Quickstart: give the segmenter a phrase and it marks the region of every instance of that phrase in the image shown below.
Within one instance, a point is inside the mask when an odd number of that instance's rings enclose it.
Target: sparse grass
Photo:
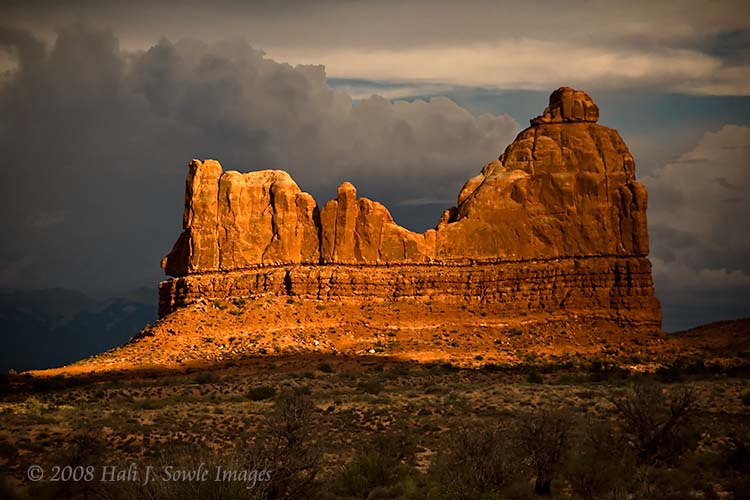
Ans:
[[[385,357],[368,357],[361,365],[340,357],[321,358],[306,364],[288,364],[282,357],[253,369],[235,368],[225,372],[205,371],[159,378],[118,379],[85,385],[58,378],[33,395],[16,390],[0,397],[3,430],[0,434],[0,454],[10,458],[8,473],[21,479],[28,464],[49,461],[49,448],[69,449],[65,444],[78,429],[108,429],[102,436],[109,461],[120,463],[153,459],[172,443],[192,443],[194,457],[232,463],[236,445],[249,457],[268,444],[269,429],[276,425],[278,402],[292,396],[308,402],[287,407],[285,421],[295,429],[294,407],[313,417],[303,440],[311,445],[299,453],[278,457],[291,479],[299,472],[307,480],[311,499],[340,500],[355,498],[374,498],[446,500],[452,498],[534,498],[534,485],[529,480],[540,476],[542,486],[550,478],[552,492],[565,498],[717,498],[710,492],[742,492],[747,485],[750,418],[746,410],[747,380],[733,375],[693,374],[657,387],[666,404],[634,404],[633,408],[662,408],[643,421],[656,428],[671,411],[674,391],[692,387],[696,401],[689,425],[667,434],[685,440],[690,446],[659,446],[681,451],[669,457],[637,459],[640,440],[614,403],[629,398],[631,381],[660,381],[661,373],[622,376],[603,359],[574,370],[576,359],[545,365],[541,359],[532,364],[516,366],[490,362],[477,369],[463,369],[448,363],[398,363]],[[558,439],[538,415],[560,411],[571,416],[571,427],[564,433],[571,450],[566,456],[546,447]],[[452,432],[464,426],[477,441],[458,445]],[[395,450],[376,446],[378,436],[397,436]],[[299,469],[297,459],[316,465],[312,479]],[[523,447],[520,425],[536,418],[542,422],[527,429]],[[543,452],[550,451],[555,467],[546,468]],[[703,436],[700,448],[694,446],[693,436]],[[498,429],[497,441],[484,431]],[[277,440],[286,431],[276,426]],[[475,494],[456,485],[471,485]],[[38,386],[29,380],[26,391]],[[318,486],[329,492],[324,496],[318,493]],[[52,498],[42,491],[36,496]],[[215,450],[208,455],[201,447]]]

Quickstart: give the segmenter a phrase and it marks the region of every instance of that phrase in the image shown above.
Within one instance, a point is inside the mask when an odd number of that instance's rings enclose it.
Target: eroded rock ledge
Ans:
[[[244,173],[226,171],[214,160],[192,161],[187,178],[183,232],[162,264],[167,273],[178,278],[161,283],[161,310],[162,315],[198,296],[231,296],[270,292],[310,296],[395,298],[402,295],[467,300],[481,299],[507,302],[511,308],[567,308],[573,296],[589,297],[578,302],[581,307],[634,312],[649,323],[660,322],[661,315],[651,281],[646,220],[647,192],[635,178],[635,162],[617,131],[598,124],[599,109],[587,93],[562,86],[551,95],[548,108],[508,146],[499,159],[488,164],[462,187],[455,206],[444,212],[435,228],[419,234],[397,225],[386,208],[376,201],[358,197],[354,186],[347,182],[339,186],[336,198],[320,208],[309,194],[303,192],[285,171],[272,170]]]
[[[650,262],[646,259],[637,257],[625,258],[593,257],[495,264],[451,265],[409,264],[390,266],[333,265],[297,265],[239,271],[196,274],[165,281],[160,288],[160,317],[202,299],[211,301],[270,294],[291,296],[296,298],[339,302],[354,301],[383,302],[388,301],[419,300],[452,305],[458,310],[462,304],[491,304],[495,313],[512,314],[521,312],[551,312],[563,310],[578,314],[656,329],[660,328],[659,304],[654,296]]]

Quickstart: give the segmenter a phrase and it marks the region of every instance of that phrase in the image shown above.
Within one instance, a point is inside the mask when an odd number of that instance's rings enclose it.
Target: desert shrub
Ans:
[[[650,465],[671,464],[682,455],[693,442],[692,419],[695,402],[694,392],[687,388],[678,388],[665,392],[659,384],[642,382],[633,385],[623,397],[613,399],[622,432],[627,443],[634,452],[638,464]]]
[[[365,381],[361,381],[357,386],[358,389],[363,392],[369,394],[377,395],[384,391],[384,387],[383,383],[377,380],[367,380]]]
[[[138,400],[134,401],[134,406],[136,409],[147,410],[153,410],[161,407],[162,406],[159,401],[149,398]]]
[[[17,447],[9,440],[5,438],[0,437],[0,456],[8,460],[16,460],[19,454]]]
[[[245,306],[246,304],[246,300],[243,298],[234,298],[232,301],[233,305],[238,308],[241,308]]]
[[[106,442],[96,433],[85,431],[78,431],[69,437],[61,448],[51,455],[50,462],[62,469],[68,467],[74,468],[84,466],[94,466],[98,472],[98,467],[105,463],[107,456]],[[32,485],[52,490],[44,493],[33,488],[29,492],[32,497],[39,496],[53,498],[100,498],[107,489],[107,483],[101,483],[95,473],[92,481],[64,481],[50,482],[42,481],[38,484]]]
[[[621,441],[615,433],[611,426],[603,423],[591,423],[586,429],[578,442],[578,446],[572,452],[566,466],[566,476],[574,492],[582,498],[589,499],[621,498],[626,494],[630,485],[630,478],[635,474],[635,458],[629,449],[623,447]]]
[[[412,367],[407,363],[398,363],[391,366],[385,374],[385,377],[390,380],[394,380],[401,379],[405,377],[409,377],[412,373]]]
[[[517,448],[521,455],[522,462],[535,473],[535,491],[538,495],[547,496],[551,494],[551,484],[565,456],[573,421],[566,412],[543,410],[520,420],[514,438]]]
[[[392,498],[404,496],[406,490],[413,489],[407,483],[416,476],[416,470],[409,465],[413,459],[415,448],[414,444],[407,436],[394,434],[378,435],[374,441],[367,446],[366,451],[356,456],[336,477],[334,483],[334,489],[337,494],[351,497],[371,499],[380,498]]]
[[[537,384],[541,384],[545,382],[543,375],[539,373],[539,372],[535,370],[531,370],[527,375],[526,380],[529,383]]]
[[[248,394],[248,398],[253,401],[260,401],[270,399],[276,396],[277,392],[274,387],[266,386],[260,386],[249,389]]]
[[[314,408],[308,396],[297,391],[285,391],[279,397],[258,439],[252,442],[237,441],[231,450],[215,450],[207,446],[188,443],[174,442],[164,447],[156,465],[157,469],[167,465],[177,466],[186,470],[197,470],[201,464],[213,466],[220,465],[226,470],[242,471],[256,471],[255,480],[197,481],[152,481],[145,485],[134,482],[116,483],[117,495],[111,493],[108,498],[136,499],[205,500],[244,499],[253,500],[310,499],[316,496],[315,480],[319,465],[320,454],[310,439],[314,412]],[[264,480],[258,480],[263,472]]]
[[[165,444],[160,453],[154,460],[154,470],[159,471],[160,477],[165,478],[164,467],[173,467],[170,476],[176,469],[188,471],[209,470],[208,480],[151,480],[145,486],[142,482],[128,481],[107,483],[106,495],[100,495],[89,498],[103,498],[137,500],[270,500],[270,486],[273,474],[268,461],[256,448],[248,447],[241,443],[236,443],[235,447],[219,451],[212,449],[208,446],[176,441]],[[246,478],[235,477],[227,480],[215,480],[216,468],[219,466],[228,471],[249,471]]]
[[[736,435],[730,437],[725,447],[721,450],[719,466],[728,490],[732,492],[735,498],[749,498],[750,486],[750,437],[740,432]]]
[[[19,488],[12,481],[9,476],[0,476],[0,498],[10,500],[19,500],[27,498]]]
[[[482,371],[487,372],[511,372],[515,369],[513,366],[506,363],[485,363],[481,368]]]
[[[466,427],[455,430],[447,437],[443,448],[439,450],[430,471],[431,476],[438,486],[441,500],[465,500],[490,498],[491,494],[498,494],[509,481],[512,475],[513,458],[508,455],[509,444],[506,432],[496,426],[487,425],[478,427]]]
[[[326,362],[322,362],[318,367],[318,368],[321,372],[328,373],[332,373],[334,370],[331,364]]]
[[[631,479],[632,483],[629,489],[628,496],[623,498],[674,500],[683,500],[691,497],[690,477],[683,470],[671,468],[663,468],[648,466],[641,466],[636,469],[634,474]]]
[[[630,376],[630,372],[626,369],[621,367],[617,364],[609,361],[594,360],[588,365],[589,376],[589,380],[596,382],[621,381],[626,379]]]
[[[312,497],[321,457],[321,450],[311,441],[314,422],[315,408],[308,395],[298,390],[287,390],[280,394],[272,414],[266,421],[267,432],[262,451],[267,458],[274,475],[269,486],[269,498],[278,499],[304,499]]]
[[[200,385],[215,383],[219,380],[215,374],[211,372],[201,372],[196,375],[193,379],[194,384],[202,384]]]

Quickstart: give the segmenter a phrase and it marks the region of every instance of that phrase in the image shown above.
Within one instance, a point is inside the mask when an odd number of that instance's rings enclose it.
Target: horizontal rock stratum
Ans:
[[[403,297],[422,297],[450,301],[493,300],[509,304],[504,310],[573,310],[660,326],[661,312],[653,291],[646,224],[647,195],[645,187],[635,179],[635,161],[617,131],[598,124],[599,109],[587,93],[563,86],[551,94],[548,107],[507,148],[498,159],[489,163],[460,190],[456,206],[444,212],[435,228],[419,234],[397,225],[384,205],[358,196],[355,187],[346,181],[338,189],[337,196],[321,208],[285,171],[269,170],[246,173],[226,171],[214,160],[192,160],[187,178],[183,232],[162,264],[168,274],[176,277],[161,284],[160,311],[163,315],[197,297],[222,297],[261,293],[283,293],[315,297],[369,297],[387,300]]]

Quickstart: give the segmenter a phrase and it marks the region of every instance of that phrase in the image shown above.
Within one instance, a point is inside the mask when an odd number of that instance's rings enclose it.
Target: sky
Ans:
[[[99,294],[116,294],[165,279],[158,264],[180,233],[186,165],[193,158],[217,158],[227,170],[284,169],[321,204],[334,196],[337,184],[350,179],[362,195],[384,202],[401,225],[420,231],[435,225],[444,209],[454,204],[460,186],[500,153],[546,104],[549,92],[565,84],[589,91],[601,109],[600,123],[618,129],[636,158],[636,175],[649,188],[650,257],[668,331],[750,314],[750,60],[750,8],[746,2],[684,1],[657,2],[337,1],[176,2],[4,1],[0,9],[0,289],[63,287]]]

